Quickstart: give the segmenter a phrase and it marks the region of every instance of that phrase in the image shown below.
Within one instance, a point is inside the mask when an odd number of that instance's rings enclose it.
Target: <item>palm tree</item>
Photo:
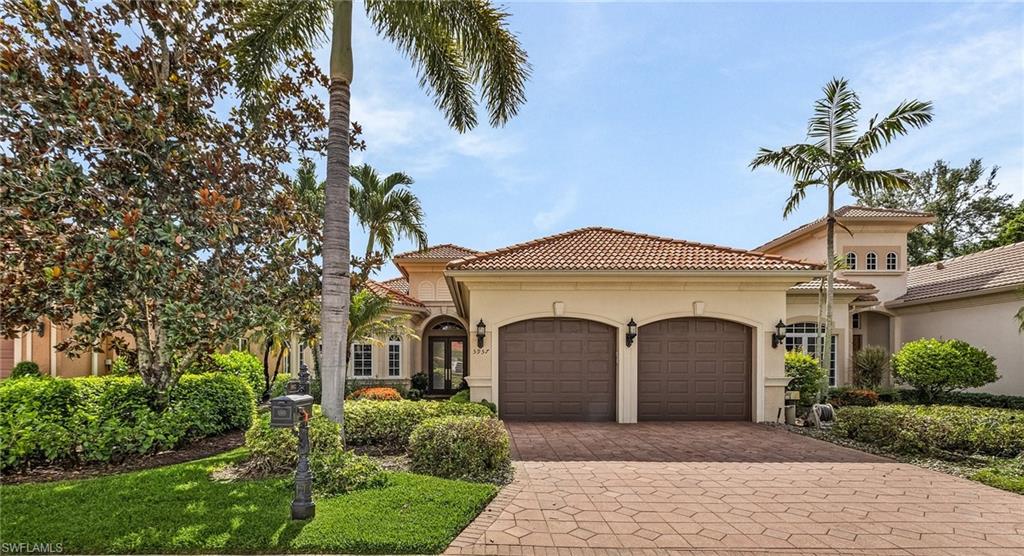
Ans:
[[[406,335],[415,337],[415,331],[407,325],[409,319],[407,315],[388,314],[391,304],[389,299],[378,295],[368,289],[361,289],[353,294],[350,304],[349,313],[348,341],[345,361],[347,365],[351,358],[351,346],[355,343],[368,343],[378,345],[383,345],[385,340],[392,335]]]
[[[364,164],[351,168],[351,175],[360,185],[350,187],[350,202],[353,212],[363,228],[368,231],[368,238],[358,283],[365,283],[374,267],[370,260],[387,259],[393,254],[396,239],[403,237],[411,238],[420,250],[427,246],[427,237],[423,221],[424,215],[419,199],[407,187],[413,185],[413,179],[402,172],[392,173],[383,180],[371,166]],[[374,257],[375,247],[379,247],[378,257]]]
[[[322,333],[323,357],[323,410],[334,422],[343,423],[344,371],[342,357],[350,285],[349,262],[349,163],[350,87],[353,77],[352,26],[352,0],[255,0],[247,9],[240,41],[234,47],[239,85],[247,99],[258,98],[277,66],[291,54],[309,51],[327,39],[327,23],[331,22],[326,190],[323,241]],[[434,0],[411,0],[407,1],[363,0],[364,9],[377,32],[404,52],[418,69],[421,85],[432,92],[437,106],[446,115],[451,126],[461,132],[477,125],[475,89],[478,85],[492,125],[501,125],[511,118],[525,100],[524,90],[529,71],[525,53],[514,35],[506,27],[507,14],[483,0],[438,1]]]
[[[825,330],[820,352],[822,365],[829,365],[831,358],[831,340],[833,325],[833,312],[835,257],[834,233],[836,224],[835,211],[835,194],[845,185],[858,197],[867,194],[908,188],[913,175],[904,169],[870,170],[865,168],[866,159],[899,136],[906,135],[911,128],[922,128],[932,121],[932,103],[915,100],[904,101],[882,119],[876,115],[870,119],[866,130],[859,135],[857,119],[861,106],[857,95],[843,78],[834,78],[823,88],[824,96],[815,103],[814,113],[809,121],[807,137],[813,142],[790,145],[776,150],[762,148],[750,164],[751,170],[770,166],[794,179],[792,190],[784,209],[783,216],[788,217],[806,196],[809,187],[824,187],[827,193],[826,233],[826,257]]]

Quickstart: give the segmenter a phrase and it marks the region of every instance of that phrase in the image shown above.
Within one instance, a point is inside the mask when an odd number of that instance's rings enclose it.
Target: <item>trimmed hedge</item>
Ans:
[[[352,400],[352,401],[364,399],[368,400],[397,401],[402,399],[401,394],[396,389],[389,387],[364,387],[353,391],[352,393],[346,396],[346,400]]]
[[[14,366],[10,374],[9,379],[15,379],[29,377],[37,378],[42,376],[40,372],[40,369],[38,364],[32,361],[21,361]]]
[[[215,367],[209,371],[218,371],[237,376],[247,381],[255,394],[257,401],[261,401],[268,390],[262,364],[258,358],[250,352],[233,350],[227,353],[214,353],[210,355]]]
[[[347,396],[360,389],[367,388],[391,388],[396,390],[403,399],[407,397],[409,386],[409,381],[404,379],[375,379],[361,378],[355,379],[349,376],[345,382],[345,392]]]
[[[291,429],[271,428],[269,424],[269,413],[262,413],[252,424],[245,436],[245,443],[250,452],[249,462],[252,469],[264,474],[285,473],[293,471],[297,463],[298,438]],[[342,450],[341,433],[340,425],[332,421],[322,413],[320,406],[314,404],[313,415],[309,422],[310,448],[311,457]]]
[[[0,386],[0,468],[20,468],[39,463],[117,462],[131,455],[151,453],[178,447],[191,440],[250,426],[255,410],[251,388],[240,378],[218,373],[182,376],[177,386],[171,391],[166,409],[158,412],[155,394],[137,377],[92,377],[63,380],[29,380],[7,381]]]
[[[1015,457],[1024,453],[1024,411],[973,407],[884,405],[875,407],[842,407],[837,412],[837,421],[832,430],[837,435],[905,453],[954,453],[966,455],[976,454],[1007,457]]]
[[[960,340],[921,339],[906,343],[892,358],[892,372],[899,381],[911,385],[918,391],[922,401],[931,402],[936,400],[945,393],[966,388],[980,387],[999,379],[994,358],[985,351]]]
[[[510,480],[512,472],[508,433],[501,421],[490,417],[449,416],[428,419],[415,428],[409,439],[410,468],[414,472],[450,479],[503,484]]]
[[[407,447],[410,435],[417,425],[430,418],[460,415],[464,416],[493,417],[491,410],[480,404],[455,403],[443,401],[414,401],[408,400],[390,401],[359,400],[345,403],[345,433],[347,443],[351,445],[372,445],[387,450],[402,450]]]

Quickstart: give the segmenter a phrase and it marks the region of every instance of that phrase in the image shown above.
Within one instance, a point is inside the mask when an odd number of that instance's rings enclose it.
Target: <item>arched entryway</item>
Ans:
[[[451,317],[441,317],[432,321],[425,327],[423,336],[424,354],[426,359],[424,368],[428,376],[428,386],[425,394],[435,396],[452,395],[461,385],[464,377],[468,375],[467,359],[467,332],[462,323]]]
[[[570,318],[538,318],[521,321],[501,327],[499,331],[499,417],[512,421],[614,421],[616,402],[616,329],[609,325],[589,320]]]
[[[698,317],[683,317],[657,321],[640,327],[638,337],[638,420],[750,420],[752,411],[752,333],[750,327],[727,320]]]

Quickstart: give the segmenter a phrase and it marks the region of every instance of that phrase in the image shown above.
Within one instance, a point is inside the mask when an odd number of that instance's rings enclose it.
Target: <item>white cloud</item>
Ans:
[[[572,186],[563,191],[562,195],[546,210],[538,212],[534,217],[533,222],[536,228],[542,231],[548,231],[561,222],[576,210],[578,202],[578,187]]]

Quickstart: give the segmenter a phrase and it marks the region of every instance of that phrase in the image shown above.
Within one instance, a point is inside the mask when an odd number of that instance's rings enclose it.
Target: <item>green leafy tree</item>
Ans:
[[[914,387],[920,394],[922,400],[930,403],[943,394],[957,389],[980,387],[999,379],[995,359],[985,351],[960,340],[921,339],[906,343],[892,358],[892,369],[897,379]]]
[[[408,187],[413,184],[413,179],[400,171],[383,178],[368,164],[352,167],[351,174],[358,184],[350,187],[350,201],[353,213],[361,225],[369,234],[364,256],[358,263],[361,268],[358,283],[365,283],[374,268],[374,261],[389,259],[393,254],[396,241],[403,236],[413,240],[419,249],[425,248],[428,243],[422,207],[418,198]]]
[[[259,313],[291,275],[295,260],[294,201],[286,190],[290,180],[281,167],[291,163],[294,153],[321,151],[325,124],[323,104],[306,92],[325,79],[308,53],[289,53],[282,72],[265,86],[266,125],[254,127],[240,115],[236,76],[225,47],[236,42],[242,3],[146,2],[83,3],[67,0],[43,5],[31,0],[5,3],[0,32],[0,205],[2,332],[6,336],[30,330],[41,316],[72,327],[73,338],[57,347],[73,354],[98,348],[108,335],[129,336],[136,346],[139,372],[146,384],[165,396],[184,368],[257,324]]]
[[[858,117],[861,107],[858,96],[843,78],[834,78],[823,88],[824,96],[815,103],[814,112],[809,122],[807,137],[813,142],[789,145],[776,150],[762,148],[750,164],[751,169],[771,167],[791,177],[795,182],[782,214],[787,217],[797,208],[811,187],[825,188],[827,195],[826,226],[826,271],[824,338],[830,338],[834,327],[833,314],[835,257],[835,194],[845,186],[857,196],[873,192],[908,188],[911,174],[903,169],[871,170],[866,168],[866,160],[898,136],[906,135],[913,128],[920,128],[930,123],[932,116],[932,103],[915,100],[904,101],[884,117],[872,116],[864,133],[858,133]],[[831,342],[826,340],[822,344],[822,361],[831,361]]]
[[[307,53],[326,39],[330,23],[329,107],[322,280],[323,407],[326,415],[337,422],[343,423],[344,372],[342,345],[345,338],[350,286],[349,211],[349,155],[350,88],[353,78],[352,23],[352,0],[258,0],[251,3],[240,39],[233,46],[243,91],[249,95],[250,105],[260,106],[272,97],[266,93],[276,80],[274,73],[284,59],[297,52]],[[483,0],[410,1],[365,0],[363,6],[378,34],[394,43],[413,63],[419,72],[421,85],[433,93],[437,106],[447,117],[451,126],[461,132],[476,126],[476,87],[487,107],[492,125],[501,125],[511,118],[525,99],[524,93],[528,70],[526,55],[515,36],[506,27],[507,14]]]
[[[994,239],[986,243],[985,248],[989,248],[1017,243],[1024,242],[1024,199],[1017,206],[1005,212],[1001,217],[996,227],[996,231]]]
[[[908,257],[911,265],[919,265],[969,253],[993,246],[1000,229],[998,223],[1013,210],[1010,194],[997,194],[997,167],[986,170],[980,159],[974,159],[964,168],[951,168],[945,161],[937,160],[931,169],[918,173],[910,180],[908,188],[853,192],[859,202],[868,206],[906,209],[932,213],[937,220],[933,223],[922,226],[908,234]]]

